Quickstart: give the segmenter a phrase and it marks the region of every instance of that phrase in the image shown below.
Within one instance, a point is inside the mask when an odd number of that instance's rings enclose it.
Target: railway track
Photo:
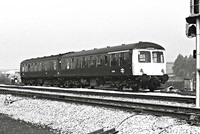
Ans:
[[[14,89],[19,90],[17,89],[26,90],[44,91],[51,92],[68,93],[73,94],[98,96],[111,97],[119,97],[135,99],[144,99],[157,100],[173,102],[182,103],[189,103],[194,104],[195,102],[195,96],[185,96],[183,95],[175,96],[168,94],[167,96],[165,95],[160,95],[141,93],[136,93],[124,92],[114,91],[96,90],[89,90],[81,89],[77,90],[64,88],[49,87],[51,88],[44,87],[26,86],[22,86],[4,85],[0,85],[0,88],[5,88]]]
[[[21,96],[31,97],[45,99],[55,100],[67,102],[77,103],[91,105],[95,106],[99,106],[117,109],[134,112],[145,113],[149,113],[160,116],[165,115],[183,119],[187,120],[192,123],[196,123],[195,124],[199,123],[200,117],[200,109],[193,107],[173,106],[169,105],[165,105],[148,103],[144,103],[127,101],[109,99],[105,99],[99,98],[88,97],[72,96],[61,93],[48,92],[34,91],[29,89],[29,90],[22,89],[10,88],[2,88],[1,86],[0,93],[9,94],[11,94]]]

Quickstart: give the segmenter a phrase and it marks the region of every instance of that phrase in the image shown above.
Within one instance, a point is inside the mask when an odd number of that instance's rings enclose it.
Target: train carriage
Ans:
[[[39,80],[41,85],[45,82],[53,85],[55,84],[70,87],[94,87],[99,86],[116,87],[121,90],[124,87],[130,87],[135,90],[137,90],[140,88],[148,88],[152,91],[168,80],[168,76],[166,74],[166,70],[165,49],[161,46],[157,44],[149,42],[138,42],[140,43],[128,44],[123,44],[119,46],[109,47],[98,49],[76,52],[72,52],[60,55],[41,58],[32,59],[24,61],[21,65],[22,79],[25,83],[31,83],[28,81],[33,81],[37,83]],[[43,69],[42,71],[37,70],[32,72],[29,68],[28,71],[24,71],[23,67],[24,67],[26,62],[27,63],[34,66],[36,60],[38,65],[40,61],[51,61],[52,59],[55,63],[55,67],[54,70],[50,70],[48,71]],[[44,69],[47,65],[49,68],[49,64],[42,64]],[[47,73],[48,75],[44,75]]]
[[[44,84],[53,85],[53,83],[57,83],[57,79],[56,79],[59,72],[58,71],[60,67],[61,66],[59,60],[60,62],[61,55],[60,54],[58,55],[46,56],[44,57],[36,58],[25,60],[22,63],[21,61],[20,69],[22,82],[25,84],[36,85],[42,85]]]

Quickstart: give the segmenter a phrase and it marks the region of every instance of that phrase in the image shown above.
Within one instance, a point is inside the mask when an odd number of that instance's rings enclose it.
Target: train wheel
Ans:
[[[69,88],[73,88],[73,83],[70,83],[69,86]]]
[[[67,81],[65,81],[63,85],[64,87],[68,87],[69,86]]]
[[[89,85],[92,87],[90,88],[94,87],[93,88],[96,86],[98,86],[97,80],[95,79],[91,79]]]
[[[83,84],[82,83],[81,88],[85,88],[85,85]]]
[[[81,84],[79,83],[77,86],[77,88],[81,88]]]
[[[121,84],[118,88],[119,91],[122,91],[123,90],[123,86]]]
[[[139,91],[139,86],[135,86],[133,87],[132,85],[131,89],[135,92]]]
[[[150,90],[149,88],[150,92],[154,92],[154,89],[150,88]]]
[[[154,86],[150,86],[149,88],[150,92],[154,92],[155,88]]]

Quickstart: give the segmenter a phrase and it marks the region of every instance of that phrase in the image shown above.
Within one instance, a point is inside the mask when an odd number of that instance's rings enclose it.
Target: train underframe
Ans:
[[[116,88],[119,90],[123,90],[123,88],[130,88],[134,91],[138,91],[140,89],[148,89],[151,91],[153,91],[158,88],[168,80],[168,75],[158,76],[149,76],[145,74],[141,75],[143,76],[123,76],[125,77],[119,76],[111,77],[107,76],[103,77],[68,77],[55,77],[35,78],[37,77],[33,78],[25,79],[27,78],[22,78],[22,82],[26,85],[47,85],[52,86],[67,87],[71,88],[73,87],[84,88],[106,87]]]

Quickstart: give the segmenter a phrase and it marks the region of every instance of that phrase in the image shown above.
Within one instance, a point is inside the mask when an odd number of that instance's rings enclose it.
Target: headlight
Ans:
[[[164,75],[165,73],[164,69],[163,68],[161,71]]]
[[[144,73],[143,69],[140,69],[140,71],[143,75]]]

